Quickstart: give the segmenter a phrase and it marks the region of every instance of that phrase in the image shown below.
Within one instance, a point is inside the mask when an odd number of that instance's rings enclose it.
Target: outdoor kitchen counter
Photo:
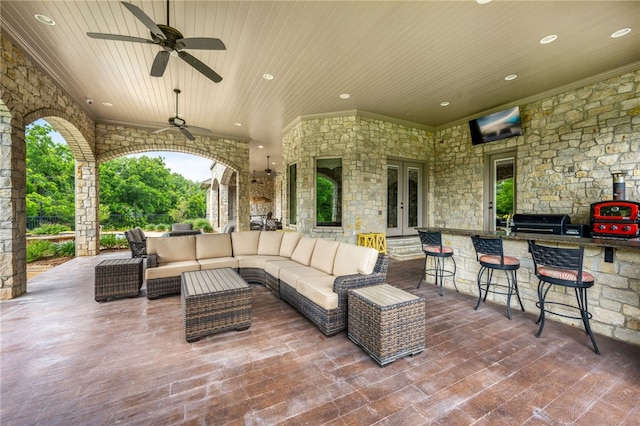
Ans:
[[[640,249],[640,239],[590,238],[584,238],[567,235],[556,235],[532,233],[511,233],[508,237],[504,231],[493,231],[493,232],[463,229],[441,228],[427,228],[416,228],[430,232],[436,231],[440,231],[444,234],[467,236],[475,235],[486,236],[501,236],[505,240],[524,240],[522,241],[534,240],[539,243],[556,243],[580,245],[587,247],[604,247],[619,248]]]
[[[588,292],[589,311],[594,314],[591,324],[593,332],[638,345],[640,344],[640,243],[638,239],[627,240],[623,239],[581,238],[572,236],[524,233],[512,233],[507,237],[502,231],[492,232],[464,229],[436,228],[420,228],[421,230],[442,231],[443,245],[454,248],[454,256],[457,266],[456,280],[459,291],[478,297],[477,277],[479,266],[470,235],[503,236],[505,254],[517,257],[521,265],[517,273],[518,285],[521,297],[527,313],[539,314],[539,308],[534,304],[538,301],[537,288],[538,280],[534,272],[532,259],[528,249],[528,240],[534,240],[539,244],[552,246],[585,245],[584,268],[595,276],[595,284]],[[553,298],[575,302],[575,294],[552,288]],[[559,321],[581,327],[577,322],[550,314],[548,319]],[[489,295],[488,299],[493,299],[494,303],[504,306],[506,301],[504,296]],[[456,291],[451,280],[445,279],[445,292],[443,297],[447,297],[447,292]],[[494,274],[494,279],[505,280],[504,275]],[[532,337],[537,329],[532,321]]]

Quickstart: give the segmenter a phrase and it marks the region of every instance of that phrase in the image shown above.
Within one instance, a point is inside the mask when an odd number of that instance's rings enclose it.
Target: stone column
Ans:
[[[25,200],[26,182],[26,149],[24,141],[24,133],[17,130],[22,127],[12,126],[10,113],[2,102],[0,102],[0,299],[5,300],[14,298],[26,292],[27,279],[26,272],[26,204]]]
[[[75,216],[76,246],[76,256],[90,256],[97,255],[99,251],[99,240],[100,236],[99,227],[98,167],[94,161],[90,162],[76,161],[76,177],[75,181],[76,189],[76,212]]]

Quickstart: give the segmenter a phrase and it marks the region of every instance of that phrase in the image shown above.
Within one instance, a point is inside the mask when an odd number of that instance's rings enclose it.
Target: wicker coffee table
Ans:
[[[382,366],[392,362],[401,357],[421,353],[425,347],[425,303],[424,298],[416,296],[387,284],[383,284],[350,290],[348,298],[348,337],[365,351]]]
[[[144,261],[140,258],[133,258],[129,259],[118,259],[104,260],[95,266],[95,277],[94,281],[95,295],[95,301],[102,302],[112,298],[121,297],[138,297],[143,281],[142,274],[143,270],[142,266]]]
[[[196,341],[205,336],[232,329],[239,330],[247,329],[251,325],[252,303],[252,292],[248,284],[232,268],[223,268],[198,271],[186,272],[182,274],[181,283],[181,301],[186,340],[190,342]]]

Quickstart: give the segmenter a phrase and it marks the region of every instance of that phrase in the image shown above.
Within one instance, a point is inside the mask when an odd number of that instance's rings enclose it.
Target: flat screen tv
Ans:
[[[491,114],[469,121],[470,131],[472,139],[472,144],[476,145],[521,135],[522,131],[519,107],[514,107],[509,109]]]

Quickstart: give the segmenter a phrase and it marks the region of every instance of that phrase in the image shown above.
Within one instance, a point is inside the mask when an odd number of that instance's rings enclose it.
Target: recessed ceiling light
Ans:
[[[40,22],[47,25],[55,25],[55,21],[51,18],[45,15],[39,14],[35,14],[34,17]]]
[[[258,145],[258,148],[261,149],[263,148],[263,145]]]
[[[262,75],[265,80],[273,80],[274,78],[275,77],[271,74],[266,73]]]
[[[234,125],[234,126],[241,127],[242,125],[243,124],[239,122],[235,122]]]
[[[482,4],[481,5],[490,3],[493,0],[476,0],[477,5],[478,4]]]
[[[611,33],[611,38],[616,38],[621,37],[631,32],[631,28],[626,28],[615,31],[612,35]]]
[[[557,39],[558,37],[557,35],[553,34],[545,37],[540,40],[540,44],[547,44],[551,43]]]
[[[350,98],[350,94],[346,93],[343,93],[339,95],[340,99],[341,99],[345,100]]]
[[[113,105],[112,103],[108,102],[102,102],[102,105],[108,107],[112,107]]]
[[[509,81],[513,80],[517,78],[517,75],[515,74],[510,74],[512,75],[508,75],[504,77],[504,80]]]
[[[450,105],[450,102],[446,101],[444,101],[440,103],[440,106],[445,107]]]

